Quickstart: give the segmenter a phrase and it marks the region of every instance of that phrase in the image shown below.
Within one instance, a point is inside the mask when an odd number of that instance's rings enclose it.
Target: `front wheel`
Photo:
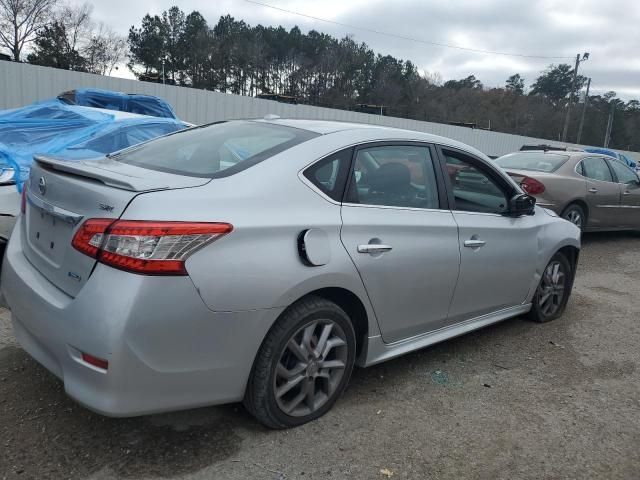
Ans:
[[[355,360],[356,343],[354,330],[349,317],[338,305],[319,297],[308,297],[289,307],[278,320],[267,335],[257,355],[251,374],[244,401],[246,408],[264,425],[271,428],[287,428],[300,425],[324,415],[333,405],[345,389],[351,374]]]
[[[570,295],[573,281],[573,272],[569,261],[563,253],[558,252],[552,258],[545,269],[533,299],[532,308],[528,315],[531,320],[542,323],[553,320],[561,316],[564,311]]]

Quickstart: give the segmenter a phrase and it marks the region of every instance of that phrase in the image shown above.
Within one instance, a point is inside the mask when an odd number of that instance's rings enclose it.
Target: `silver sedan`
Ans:
[[[35,162],[24,191],[21,214],[7,249],[0,285],[12,312],[14,333],[25,350],[63,381],[67,394],[92,410],[111,416],[126,416],[240,401],[266,426],[278,429],[299,425],[327,413],[346,387],[354,365],[365,367],[521,314],[543,323],[563,314],[572,287],[580,246],[580,231],[575,225],[540,207],[516,183],[478,151],[448,139],[410,131],[334,122],[271,119],[220,123],[172,134],[97,160],[82,162],[40,157]]]

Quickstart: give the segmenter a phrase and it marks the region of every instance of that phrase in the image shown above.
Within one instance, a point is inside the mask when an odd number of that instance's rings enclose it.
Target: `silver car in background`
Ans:
[[[11,311],[15,335],[27,352],[63,380],[66,393],[86,407],[109,416],[126,416],[240,401],[264,424],[275,429],[296,426],[325,414],[345,389],[354,365],[368,366],[523,313],[540,322],[560,317],[570,295],[580,248],[580,229],[540,207],[482,153],[452,140],[411,131],[335,122],[271,119],[267,121],[234,121],[199,127],[158,139],[97,161],[75,162],[41,157],[34,163],[22,203],[22,212],[7,249],[1,285]]]

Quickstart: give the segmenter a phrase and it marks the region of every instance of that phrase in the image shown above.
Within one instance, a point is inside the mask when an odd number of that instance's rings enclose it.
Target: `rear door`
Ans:
[[[455,323],[510,307],[521,305],[526,299],[535,273],[538,251],[538,226],[533,216],[511,217],[506,215],[510,198],[515,192],[514,187],[483,161],[461,151],[443,147],[440,151],[446,171],[454,219],[459,229],[459,244],[461,257],[460,274],[449,312],[449,323]]]
[[[360,274],[375,311],[384,341],[393,342],[445,326],[449,306],[457,280],[460,257],[457,227],[451,211],[441,208],[446,201],[442,184],[442,174],[435,166],[435,151],[428,145],[416,143],[367,144],[356,149],[349,181],[348,193],[342,207],[342,241]]]
[[[586,179],[586,199],[589,210],[587,223],[587,227],[596,228],[614,228],[620,226],[621,189],[619,184],[615,182],[612,172],[608,164],[603,157],[594,156],[585,158],[581,161],[580,166],[583,175]]]
[[[621,227],[628,228],[640,228],[640,180],[637,174],[630,168],[616,159],[607,160],[612,169],[621,188],[621,207],[619,211],[619,222]]]

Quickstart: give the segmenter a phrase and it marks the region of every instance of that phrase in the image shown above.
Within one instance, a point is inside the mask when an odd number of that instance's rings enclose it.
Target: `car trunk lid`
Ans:
[[[543,181],[544,177],[548,176],[550,174],[546,172],[527,170],[521,170],[509,168],[505,168],[506,173],[516,181],[519,185],[525,177],[534,178]]]
[[[210,179],[176,175],[124,164],[108,158],[91,161],[67,161],[63,159],[39,156],[33,164],[27,186],[26,210],[22,224],[23,232],[23,251],[28,260],[44,276],[55,285],[70,296],[76,296],[93,270],[96,260],[76,250],[71,243],[74,235],[82,223],[89,218],[119,218],[134,197],[152,191],[196,187],[206,184]]]

